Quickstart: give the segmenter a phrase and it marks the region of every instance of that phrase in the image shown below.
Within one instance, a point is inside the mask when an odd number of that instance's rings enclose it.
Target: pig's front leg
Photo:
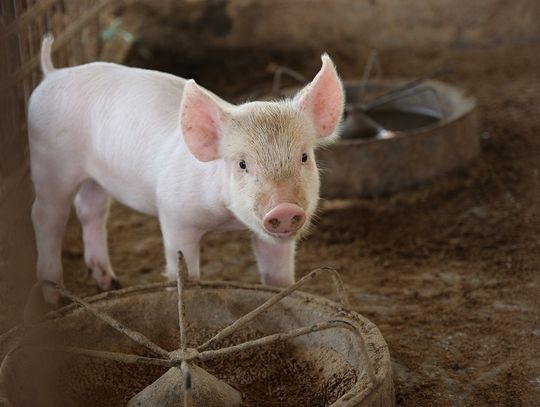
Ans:
[[[270,243],[254,235],[253,242],[254,250],[261,276],[262,282],[266,285],[281,287],[289,286],[295,282],[294,267],[295,247],[297,242],[293,241],[282,243]]]
[[[164,241],[166,264],[165,276],[170,281],[176,281],[177,277],[178,261],[178,251],[182,251],[189,271],[189,279],[192,281],[198,281],[200,277],[199,261],[200,247],[200,240],[203,234],[201,231],[182,228],[182,225],[167,218],[160,216],[160,224]]]

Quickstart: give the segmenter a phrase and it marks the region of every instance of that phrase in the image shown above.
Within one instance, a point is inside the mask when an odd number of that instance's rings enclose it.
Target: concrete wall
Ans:
[[[483,46],[501,43],[516,43],[540,40],[540,1],[536,0],[291,0],[231,0],[189,1],[173,0],[158,2],[147,0],[147,4],[155,11],[143,32],[147,43],[153,47],[169,49],[173,52],[184,50],[229,47],[264,47],[283,50],[305,47],[316,48],[364,47],[375,48],[403,47],[417,48]]]

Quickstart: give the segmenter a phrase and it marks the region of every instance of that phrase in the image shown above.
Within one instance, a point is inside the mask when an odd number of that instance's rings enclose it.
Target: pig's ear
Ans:
[[[190,80],[186,82],[182,99],[180,117],[182,134],[189,149],[196,158],[201,161],[211,161],[219,158],[219,142],[222,128],[226,120],[227,114],[219,104],[219,102],[207,92],[196,84],[194,80]]]
[[[318,138],[325,139],[330,138],[336,134],[336,131],[343,115],[344,103],[345,103],[343,85],[329,56],[326,53],[321,56],[322,62],[322,67],[312,82],[299,92],[293,100],[298,106],[310,116],[315,126]]]

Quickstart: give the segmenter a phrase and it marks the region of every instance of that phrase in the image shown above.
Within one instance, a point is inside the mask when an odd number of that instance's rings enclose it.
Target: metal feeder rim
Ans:
[[[328,308],[333,308],[342,313],[339,317],[349,321],[359,333],[363,337],[374,329],[379,329],[371,321],[354,311],[346,309],[340,304],[331,300],[301,291],[294,291],[287,296],[308,302],[313,302]],[[119,298],[126,298],[141,294],[162,291],[169,291],[176,287],[176,281],[170,282],[160,282],[137,285],[117,290],[109,291],[92,296],[84,298],[87,303],[92,304],[104,300],[113,300]],[[350,405],[355,405],[363,401],[384,384],[384,380],[388,373],[386,366],[382,365],[379,371],[375,373],[375,383],[369,382],[367,386],[357,382],[330,407],[342,407]],[[258,284],[240,283],[226,281],[202,280],[195,282],[187,282],[185,290],[218,289],[236,289],[255,290],[275,294],[279,293],[283,289]],[[76,304],[72,303],[55,310],[48,312],[37,324],[63,317],[76,310],[84,310]],[[19,331],[23,330],[27,325],[23,324],[14,327],[0,335],[0,344],[12,337],[15,337]],[[385,346],[384,359],[390,360],[389,350],[385,340],[379,330],[379,335]],[[359,342],[357,346],[363,346]]]

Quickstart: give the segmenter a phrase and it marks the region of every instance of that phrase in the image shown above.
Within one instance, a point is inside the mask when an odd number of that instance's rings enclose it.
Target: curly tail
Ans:
[[[52,46],[54,41],[52,34],[48,34],[43,37],[41,48],[41,70],[45,76],[55,70],[51,57]]]

